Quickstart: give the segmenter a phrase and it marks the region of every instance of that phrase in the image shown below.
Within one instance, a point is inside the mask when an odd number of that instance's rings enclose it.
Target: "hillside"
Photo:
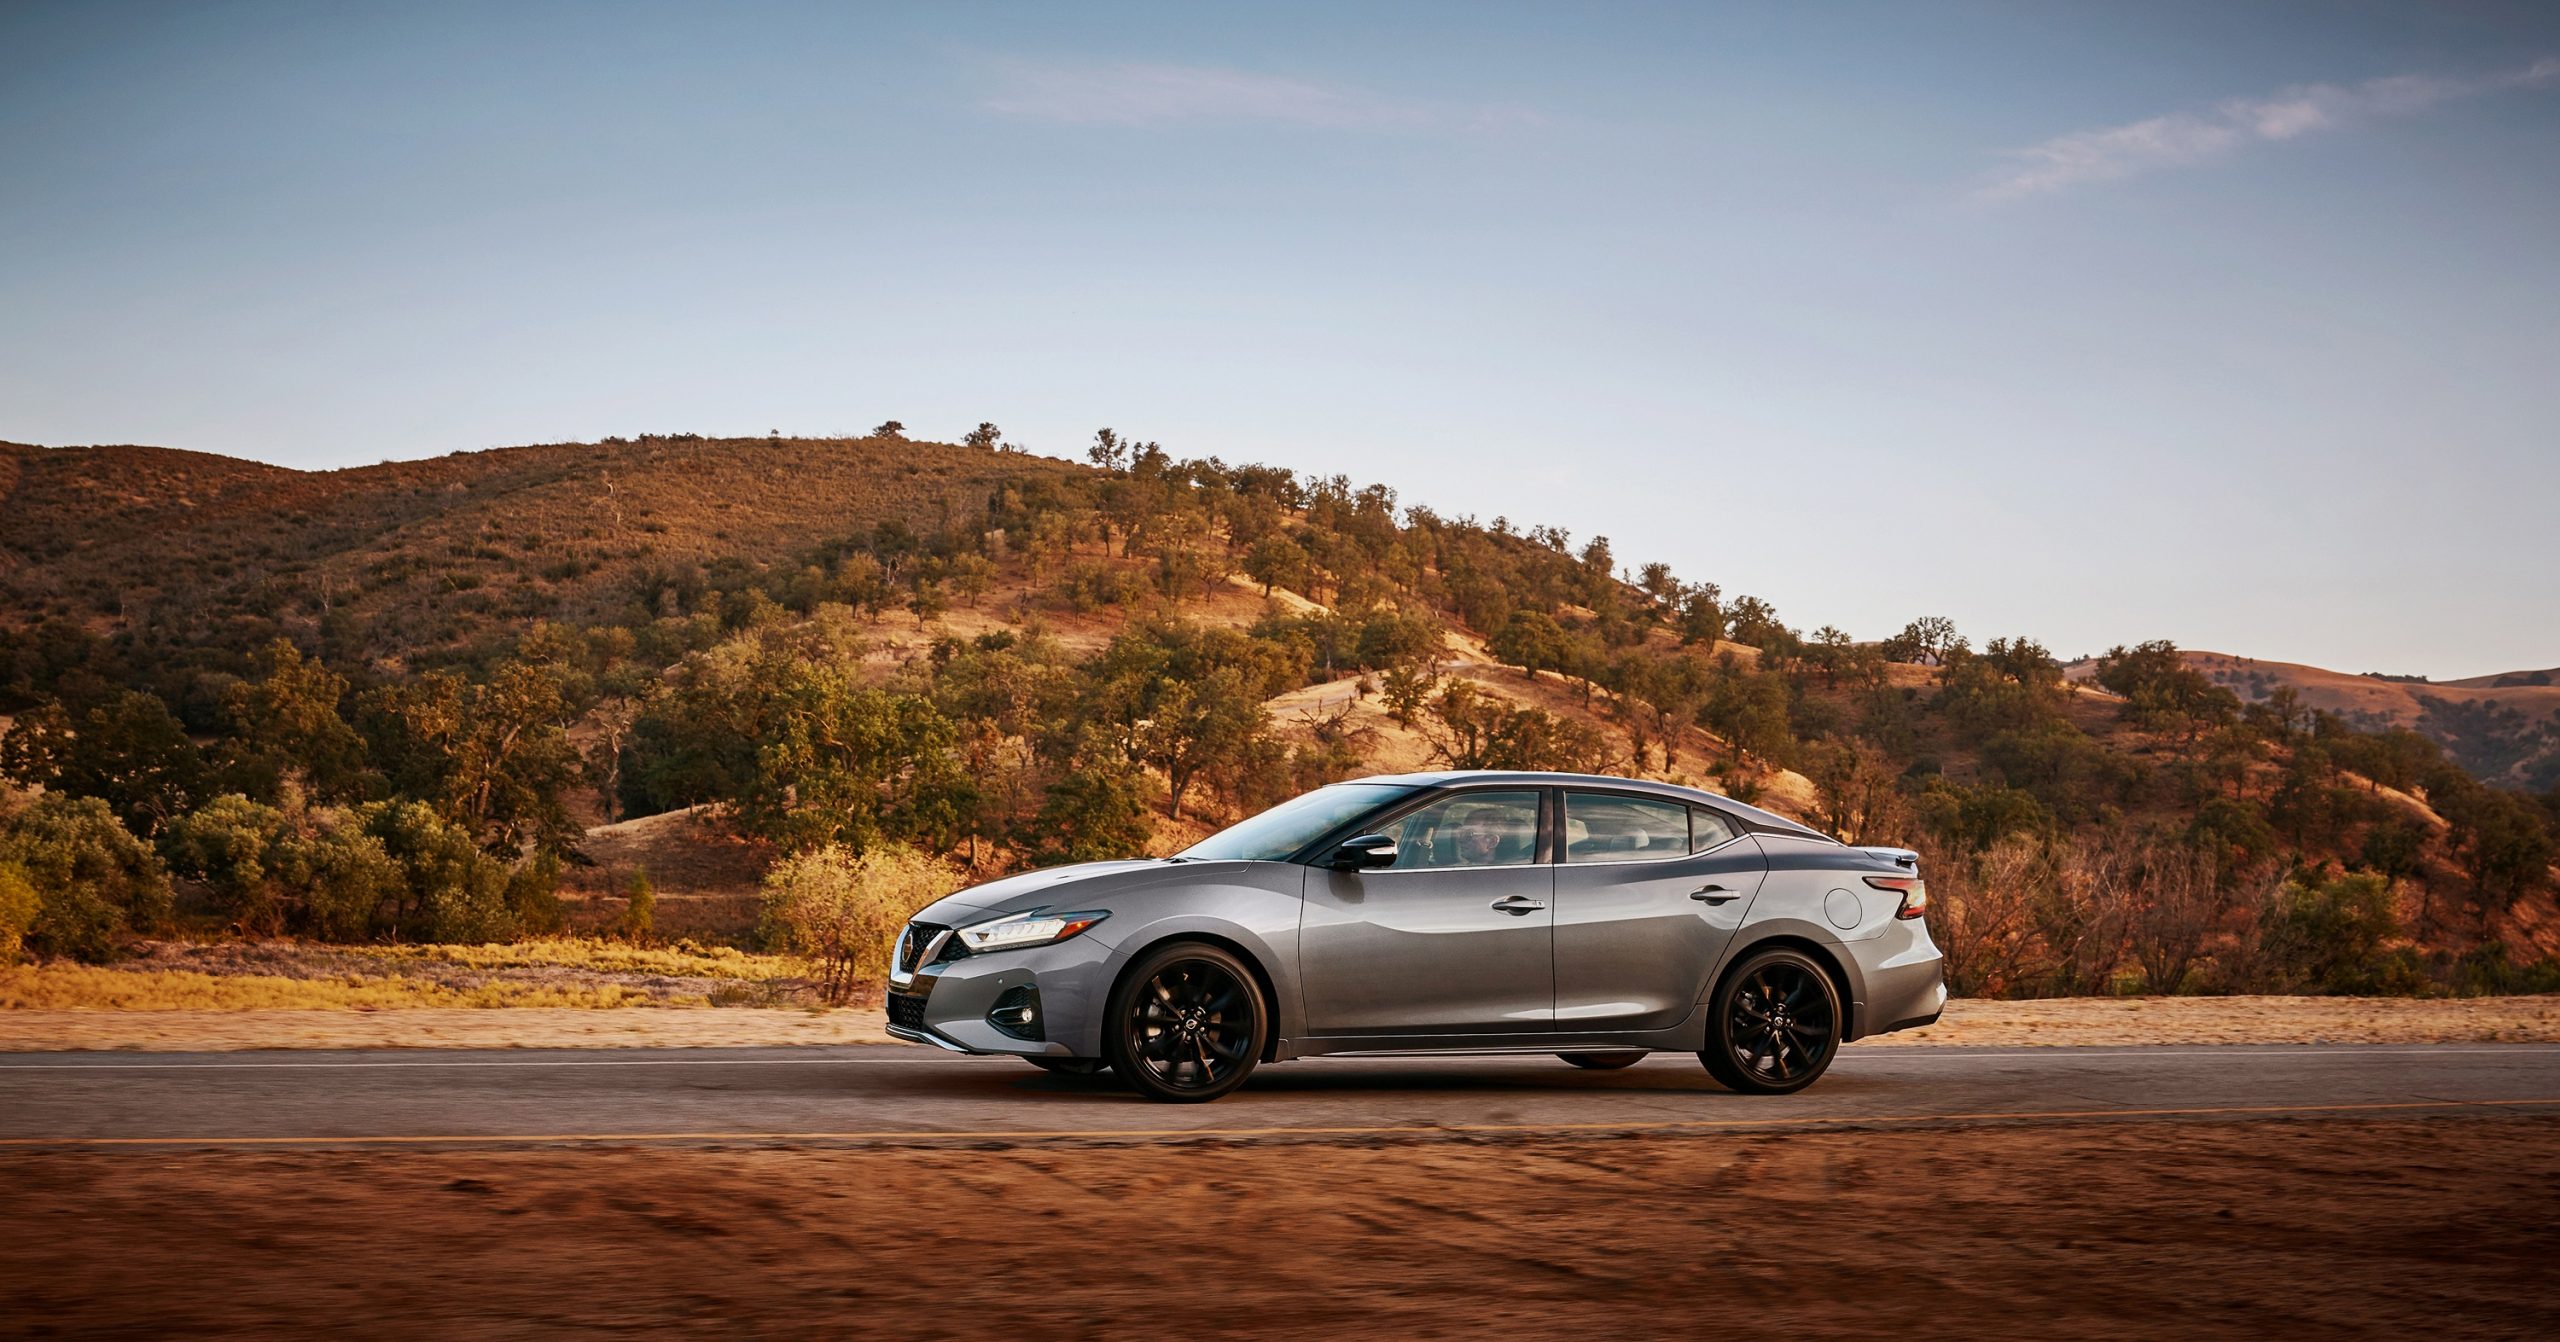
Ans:
[[[632,599],[647,573],[786,558],[831,537],[862,533],[884,521],[929,528],[984,507],[997,482],[1054,479],[1080,468],[1044,458],[908,440],[709,440],[685,436],[522,447],[306,473],[199,453],[131,446],[55,449],[0,444],[0,628],[28,629],[52,620],[102,635],[129,631],[163,644],[247,648],[273,632],[323,639],[337,655],[396,662],[461,648],[496,624],[601,618]]]
[[[2409,729],[2444,747],[2455,761],[2483,779],[2538,792],[2560,787],[2560,671],[2517,672],[2438,683],[2420,679],[2348,674],[2310,666],[2190,649],[2184,653],[2185,661],[2250,704],[2266,704],[2279,689],[2293,690],[2300,709],[2328,713],[2361,730]],[[2074,680],[2086,680],[2094,671],[2094,660],[2065,669]]]
[[[565,855],[579,919],[609,919],[642,872],[667,896],[662,927],[743,937],[760,873],[785,854],[889,842],[984,873],[1136,850],[1163,852],[1298,790],[1355,774],[1450,766],[1583,769],[1691,782],[1766,805],[1846,838],[1927,848],[1967,990],[2078,994],[2127,981],[2135,948],[2183,940],[2218,948],[2142,964],[2139,981],[2254,991],[2297,984],[2510,983],[2510,964],[2560,952],[2560,921],[2546,901],[2560,808],[2463,777],[2427,741],[2509,789],[2548,778],[2560,686],[2389,682],[2150,644],[2065,669],[2030,637],[1970,642],[1928,618],[1878,645],[1787,625],[1767,603],[1614,556],[1607,540],[1439,515],[1378,486],[1171,455],[1103,431],[1090,465],[893,436],[833,440],[664,438],[532,446],[317,473],[153,448],[0,449],[1,770],[22,787],[96,798],[249,924],[450,939],[557,921],[536,856]],[[329,913],[325,888],[224,890],[201,835],[249,824],[451,854],[481,902],[445,907],[431,890]],[[2314,958],[2282,927],[2295,917],[2371,928],[2347,960]]]

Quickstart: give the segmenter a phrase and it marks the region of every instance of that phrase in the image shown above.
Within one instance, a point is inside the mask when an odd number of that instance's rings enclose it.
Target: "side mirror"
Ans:
[[[1378,834],[1364,834],[1345,841],[1334,850],[1328,862],[1330,868],[1346,871],[1385,868],[1393,865],[1398,855],[1398,846],[1394,837]]]

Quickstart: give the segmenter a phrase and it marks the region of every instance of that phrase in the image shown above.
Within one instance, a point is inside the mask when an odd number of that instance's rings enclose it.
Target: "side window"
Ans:
[[[1565,800],[1565,853],[1567,862],[1641,861],[1681,855],[1690,851],[1690,809],[1681,803],[1606,794],[1567,792]]]
[[[1470,792],[1428,805],[1391,824],[1385,831],[1398,841],[1398,858],[1388,870],[1403,870],[1524,865],[1536,860],[1539,795],[1535,790]]]
[[[1702,852],[1727,842],[1736,837],[1739,831],[1733,822],[1717,812],[1700,808],[1691,808],[1691,837],[1690,852]]]

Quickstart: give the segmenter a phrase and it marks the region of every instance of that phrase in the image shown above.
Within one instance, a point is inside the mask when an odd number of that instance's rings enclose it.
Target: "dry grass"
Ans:
[[[429,979],[397,976],[314,979],[264,975],[211,974],[179,970],[146,970],[60,963],[0,968],[0,1010],[140,1011],[351,1010],[537,1007],[610,1008],[650,1004],[663,998],[621,985],[584,986],[494,981],[459,987]]]
[[[642,946],[624,942],[574,938],[545,938],[512,943],[481,945],[411,945],[344,948],[350,952],[391,964],[428,963],[479,969],[564,968],[599,972],[759,982],[800,976],[807,971],[804,963],[791,957],[755,954],[725,946],[702,946],[687,942],[669,946]]]

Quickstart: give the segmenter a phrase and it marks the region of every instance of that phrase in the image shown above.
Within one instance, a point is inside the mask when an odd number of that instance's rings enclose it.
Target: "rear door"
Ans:
[[[1379,827],[1398,841],[1398,860],[1393,867],[1361,872],[1310,872],[1300,934],[1300,957],[1309,1032],[1316,1035],[1405,1035],[1534,1032],[1547,1030],[1554,1014],[1553,870],[1541,850],[1542,788],[1497,788],[1449,793]]]
[[[1768,868],[1759,846],[1719,813],[1663,797],[1567,788],[1562,799],[1561,861],[1555,870],[1556,1029],[1560,1032],[1663,1029],[1679,1025],[1699,1001],[1707,977],[1748,911]]]

